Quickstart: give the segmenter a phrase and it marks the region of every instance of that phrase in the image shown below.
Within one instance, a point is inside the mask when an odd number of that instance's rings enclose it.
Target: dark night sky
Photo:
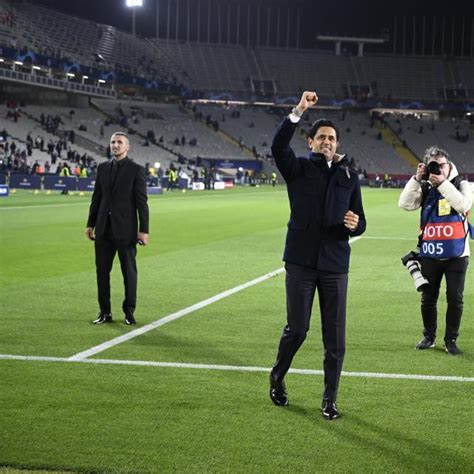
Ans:
[[[455,0],[441,5],[434,0],[268,0],[231,0],[236,3],[267,6],[278,4],[287,7],[295,8],[298,4],[303,10],[301,32],[301,47],[313,47],[315,34],[363,35],[380,36],[384,28],[392,29],[395,15],[399,18],[406,16],[410,20],[414,16],[431,18],[444,16],[450,21],[453,16],[466,18],[469,25],[474,15],[474,0]],[[41,4],[68,13],[112,25],[124,30],[131,31],[131,13],[125,5],[125,0],[29,0],[33,3]],[[156,0],[144,0],[144,7],[137,10],[136,21],[137,33],[144,36],[155,36]],[[187,0],[179,0],[181,16],[183,15]],[[166,8],[168,0],[159,0],[162,10]],[[170,0],[172,7],[177,0]],[[205,4],[207,0],[201,0],[201,4]],[[215,9],[216,0],[212,1]],[[224,5],[228,0],[221,0]],[[191,4],[198,1],[190,0]],[[173,17],[170,23],[174,24]]]

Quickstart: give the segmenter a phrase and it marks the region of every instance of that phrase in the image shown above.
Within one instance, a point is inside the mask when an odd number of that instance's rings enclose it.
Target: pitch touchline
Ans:
[[[127,341],[189,314],[218,301],[280,274],[285,271],[283,267],[250,281],[220,293],[214,296],[171,314],[163,318],[131,331],[127,333],[69,357],[72,361],[82,360],[109,349],[117,345]],[[362,237],[361,235],[350,240],[351,244]]]
[[[248,282],[237,286],[183,309],[178,311],[158,320],[120,336],[105,342],[99,345],[82,352],[76,354],[70,357],[69,360],[82,360],[104,351],[110,348],[150,331],[198,310],[218,301],[234,294],[268,279],[278,275],[284,271],[283,267]]]
[[[16,206],[0,207],[0,211],[3,210],[11,210],[40,208],[57,207],[71,206],[82,205],[90,205],[90,200],[77,203],[67,203],[30,205],[26,206]],[[251,192],[243,194],[240,194],[240,196],[259,195],[270,194],[283,193],[283,190],[272,191],[268,190],[269,191],[255,192]],[[230,194],[226,195],[222,194],[205,194],[201,195],[197,195],[198,197],[213,198],[231,197],[235,197],[235,194]],[[166,201],[181,199],[177,197],[168,197]]]
[[[87,202],[83,201],[85,202],[67,203],[51,204],[23,206],[18,206],[0,207],[0,211],[5,210],[9,210],[36,209],[34,208],[40,209],[54,207],[65,207],[70,206],[87,205],[91,202]]]
[[[104,365],[115,365],[138,366],[172,368],[230,371],[247,372],[260,372],[269,373],[270,368],[250,366],[216,365],[217,364],[200,364],[169,362],[160,362],[136,360],[93,359],[77,359],[56,357],[28,356],[0,354],[0,360],[34,361],[47,362],[82,363]],[[341,375],[348,377],[394,379],[434,381],[459,382],[474,382],[474,377],[452,376],[423,375],[417,374],[402,374],[367,372],[349,372],[343,371]],[[290,369],[290,373],[302,375],[323,375],[323,370],[300,369]]]
[[[74,355],[69,358],[71,360],[82,360],[97,354],[117,345],[157,328],[218,301],[280,274],[285,271],[283,267],[250,281],[220,293],[214,296],[171,314],[163,318],[110,340]],[[351,238],[351,243],[359,240],[362,236]]]

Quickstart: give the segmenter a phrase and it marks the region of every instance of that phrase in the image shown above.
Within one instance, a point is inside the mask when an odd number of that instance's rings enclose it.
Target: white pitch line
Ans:
[[[416,242],[416,237],[389,237],[385,236],[381,237],[375,236],[364,236],[364,240],[404,240],[402,241],[408,240]]]
[[[71,356],[69,360],[81,360],[92,356],[108,349],[152,330],[200,309],[243,290],[280,274],[285,271],[283,267],[255,279],[220,293],[186,308],[180,310],[165,317],[134,330],[84,351]]]
[[[22,206],[0,206],[0,210],[11,210],[41,208],[62,207],[69,206],[86,205],[90,205],[90,200],[77,203],[73,203],[45,204]],[[235,194],[227,194],[227,195],[218,193],[220,194],[203,194],[195,195],[201,198],[220,198],[235,197]],[[281,190],[275,191],[250,192],[240,195],[243,196],[248,196],[274,194],[279,193],[281,194],[285,191]],[[176,200],[183,199],[180,197],[171,197],[171,196],[166,199],[166,202],[172,200]]]
[[[56,357],[30,356],[0,354],[0,360],[34,361],[47,362],[81,363],[103,365],[117,365],[173,368],[228,371],[245,372],[257,372],[270,373],[270,368],[254,366],[239,366],[227,365],[205,364],[182,363],[176,362],[162,362],[135,360],[93,359],[76,359]],[[474,377],[452,376],[425,375],[421,374],[404,374],[388,373],[366,372],[351,372],[343,371],[341,376],[348,377],[390,379],[433,381],[450,382],[466,382],[470,383],[474,382]],[[289,369],[291,374],[319,376],[324,374],[323,370],[301,369]]]
[[[250,281],[225,291],[172,314],[115,338],[69,357],[70,360],[82,360],[97,354],[115,346],[152,330],[211,304],[264,281],[280,274],[286,270],[283,267]],[[358,236],[350,239],[350,243],[360,240],[363,236]]]
[[[65,207],[72,206],[85,205],[89,205],[90,203],[88,200],[87,202],[83,202],[54,204],[37,205],[23,206],[18,206],[0,207],[0,211],[5,210],[13,210],[34,209],[39,209],[55,207]]]

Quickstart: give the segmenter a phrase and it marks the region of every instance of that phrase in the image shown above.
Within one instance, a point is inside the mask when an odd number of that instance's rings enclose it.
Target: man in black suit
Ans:
[[[89,239],[95,241],[95,255],[100,313],[93,324],[104,324],[112,321],[110,297],[110,275],[115,255],[118,251],[125,288],[125,296],[122,306],[125,316],[125,322],[129,325],[136,324],[134,313],[136,305],[137,281],[136,244],[147,245],[148,237],[149,213],[147,199],[145,169],[127,157],[130,146],[128,136],[122,132],[116,132],[111,136],[110,147],[113,158],[99,165],[85,233]]]
[[[332,420],[340,417],[336,405],[337,392],[345,351],[345,332],[347,289],[350,251],[348,237],[361,235],[365,231],[366,225],[358,176],[348,165],[346,158],[336,153],[339,135],[335,126],[330,120],[320,119],[313,124],[307,140],[311,151],[309,158],[297,158],[290,146],[290,141],[304,112],[318,101],[316,92],[304,92],[299,103],[283,121],[277,131],[272,144],[272,152],[278,168],[286,182],[291,211],[284,255],[286,274],[287,320],[280,342],[276,361],[270,374],[270,397],[276,405],[287,406],[288,399],[284,378],[289,369],[294,356],[304,341],[309,328],[314,295],[318,291],[324,349],[324,386],[322,414],[325,419]]]

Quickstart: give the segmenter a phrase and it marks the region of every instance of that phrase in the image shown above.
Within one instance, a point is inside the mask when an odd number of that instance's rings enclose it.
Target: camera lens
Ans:
[[[439,163],[435,161],[428,162],[427,169],[430,174],[439,175],[441,174],[441,172]]]

